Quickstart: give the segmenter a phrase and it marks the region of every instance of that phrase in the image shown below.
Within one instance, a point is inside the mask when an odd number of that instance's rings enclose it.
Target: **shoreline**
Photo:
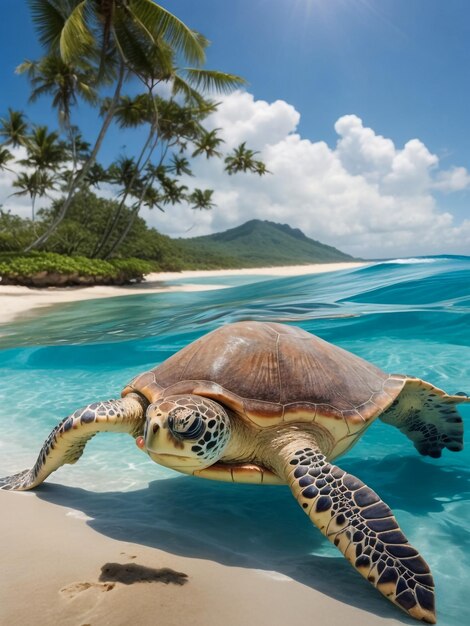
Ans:
[[[16,321],[32,313],[36,314],[40,309],[58,304],[101,298],[181,291],[200,291],[221,289],[231,285],[201,284],[196,281],[201,278],[242,276],[255,275],[278,277],[296,276],[352,269],[369,265],[371,262],[348,262],[256,268],[233,269],[223,270],[191,270],[179,272],[165,272],[148,274],[144,283],[122,286],[100,286],[49,288],[31,288],[22,286],[0,285],[0,324]],[[177,285],[165,284],[176,280],[188,281]]]

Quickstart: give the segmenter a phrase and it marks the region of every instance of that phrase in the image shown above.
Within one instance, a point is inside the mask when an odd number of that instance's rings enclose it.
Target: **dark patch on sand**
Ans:
[[[107,563],[101,567],[101,574],[99,579],[102,583],[111,581],[118,582],[128,585],[141,582],[161,582],[165,584],[170,584],[183,585],[188,581],[188,577],[185,573],[177,572],[169,568],[152,568],[134,563],[121,564],[117,563]]]

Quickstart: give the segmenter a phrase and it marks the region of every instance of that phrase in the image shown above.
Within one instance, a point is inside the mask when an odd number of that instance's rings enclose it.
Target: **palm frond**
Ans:
[[[38,62],[27,59],[15,68],[15,74],[21,74],[26,73],[29,79],[33,79],[38,67]]]
[[[115,15],[114,22],[114,41],[122,58],[126,65],[134,70],[134,68],[145,68],[148,63],[148,51],[152,44],[146,36],[142,37],[142,33],[136,25],[134,21],[125,18],[127,17],[120,12]]]
[[[211,42],[201,33],[197,31],[193,31],[194,35],[197,39],[200,46],[204,49],[205,49],[209,46]]]
[[[64,24],[60,37],[60,53],[65,62],[70,62],[91,51],[94,43],[94,39],[87,24],[87,10],[88,0],[82,0],[74,9],[70,14]]]
[[[185,68],[181,71],[185,74],[187,82],[195,89],[201,91],[215,91],[219,93],[229,93],[235,89],[246,84],[246,82],[242,77],[235,75],[215,70],[211,70],[196,68]]]
[[[151,0],[129,0],[128,6],[130,10],[146,27],[153,35],[156,39],[163,38],[166,42],[191,63],[198,65],[202,65],[205,60],[205,55],[203,41],[198,34],[193,31],[174,15],[166,10],[162,7]]]
[[[67,18],[67,10],[72,10],[74,4],[77,4],[72,0],[65,2],[59,2],[56,0],[27,0],[31,10],[33,23],[35,24],[40,43],[48,50],[58,50],[60,39],[63,27]]]
[[[14,159],[14,157],[12,153],[6,148],[0,145],[0,171],[2,170],[6,170],[11,171],[7,166],[8,162]]]
[[[174,65],[173,60],[174,52],[168,44],[161,40],[154,40],[150,33],[138,19],[122,11],[116,13],[114,20],[114,40],[128,68],[143,80],[147,85],[160,81],[168,81],[172,78]]]
[[[204,106],[205,102],[206,102],[203,96],[186,81],[181,75],[175,74],[173,77],[173,82],[172,91],[173,95],[183,95],[185,99],[189,102],[193,102],[200,107]]]

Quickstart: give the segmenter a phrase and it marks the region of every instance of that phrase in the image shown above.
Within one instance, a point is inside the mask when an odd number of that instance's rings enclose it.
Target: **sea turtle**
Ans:
[[[157,463],[190,475],[230,482],[289,485],[296,500],[315,525],[380,592],[413,617],[435,624],[434,585],[428,564],[408,542],[391,511],[381,498],[359,479],[333,464],[333,460],[349,450],[377,417],[401,430],[424,456],[439,457],[443,448],[458,452],[463,446],[463,423],[455,405],[470,401],[466,395],[448,395],[428,382],[402,375],[389,375],[364,360],[295,326],[249,321],[225,325],[188,345],[157,367],[137,376],[124,388],[121,399],[92,403],[62,420],[48,437],[33,468],[0,480],[3,489],[26,490],[35,487],[62,464],[77,462],[88,440],[100,431],[127,432],[135,438],[137,445]]]

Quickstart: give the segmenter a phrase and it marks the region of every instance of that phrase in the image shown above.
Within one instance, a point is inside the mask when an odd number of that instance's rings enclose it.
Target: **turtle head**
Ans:
[[[222,455],[230,438],[231,428],[229,417],[221,405],[209,399],[194,395],[176,395],[163,398],[147,407],[144,435],[136,439],[137,446],[147,452],[154,462],[190,475],[196,470],[208,467],[216,462]]]

